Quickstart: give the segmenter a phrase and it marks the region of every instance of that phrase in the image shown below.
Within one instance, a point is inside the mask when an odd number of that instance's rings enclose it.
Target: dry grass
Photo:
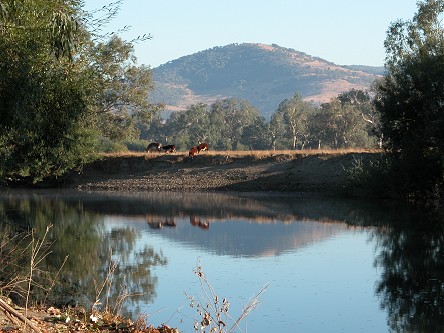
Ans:
[[[315,149],[293,150],[262,150],[240,151],[217,151],[211,150],[200,153],[202,155],[227,155],[235,157],[246,157],[250,156],[261,157],[265,157],[279,155],[301,156],[302,155],[339,155],[353,153],[379,153],[383,151],[380,149],[354,148],[350,148],[346,149]],[[115,153],[110,153],[102,154],[102,156],[109,157],[130,157],[145,156],[154,157],[166,155],[164,152],[159,153],[131,152],[119,152]],[[188,156],[188,151],[185,152],[179,151],[171,155],[184,155]]]

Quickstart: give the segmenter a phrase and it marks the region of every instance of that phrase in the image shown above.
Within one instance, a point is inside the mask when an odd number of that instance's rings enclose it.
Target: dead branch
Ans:
[[[3,300],[0,297],[0,310],[3,311],[10,320],[14,318],[16,318],[23,323],[28,326],[35,332],[41,333],[40,332],[40,330],[28,319],[23,315],[14,309]]]

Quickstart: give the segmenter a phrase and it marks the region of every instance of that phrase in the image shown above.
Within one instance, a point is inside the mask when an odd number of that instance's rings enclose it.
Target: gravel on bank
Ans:
[[[128,156],[107,156],[84,167],[82,173],[70,175],[65,181],[65,187],[91,191],[232,191],[253,192],[262,191],[295,192],[338,193],[343,189],[347,180],[347,172],[359,158],[365,157],[366,153],[321,154],[297,155],[284,154],[233,156],[225,154],[203,154],[196,156],[192,159],[184,154],[177,153],[173,154],[157,155],[143,154]]]

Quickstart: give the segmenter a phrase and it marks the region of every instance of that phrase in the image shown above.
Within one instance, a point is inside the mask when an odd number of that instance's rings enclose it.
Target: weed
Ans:
[[[236,318],[234,318],[229,314],[230,304],[226,298],[220,298],[210,283],[202,268],[199,264],[197,269],[193,271],[199,280],[202,292],[202,296],[193,296],[185,293],[190,302],[190,306],[195,310],[199,317],[199,320],[195,320],[194,328],[195,332],[206,333],[204,332],[215,333],[230,333],[240,329],[240,324],[259,304],[259,298],[262,293],[266,291],[268,285],[264,286],[247,304],[242,310],[241,314]]]

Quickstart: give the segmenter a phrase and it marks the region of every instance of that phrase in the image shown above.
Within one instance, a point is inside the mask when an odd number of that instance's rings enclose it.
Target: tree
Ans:
[[[282,119],[285,125],[285,131],[286,135],[290,134],[291,142],[291,147],[293,150],[297,148],[299,138],[301,140],[303,136],[305,131],[305,126],[308,114],[311,112],[312,107],[310,103],[303,101],[302,97],[299,93],[295,93],[293,97],[285,100],[281,102],[276,112],[282,114]]]
[[[259,111],[246,101],[235,98],[230,98],[217,101],[211,105],[210,110],[211,135],[212,137],[210,141],[216,149],[229,150],[245,149],[242,143],[242,138],[244,130],[249,126],[256,124],[261,118]]]
[[[267,136],[266,134],[267,128],[263,117],[257,117],[253,122],[243,128],[243,130],[240,142],[246,149],[253,150],[259,150],[268,149],[270,145],[267,145]]]
[[[170,137],[172,142],[176,145],[178,149],[184,149],[186,150],[196,145],[209,139],[210,124],[208,106],[204,104],[196,104],[188,107],[188,109],[182,112],[173,113],[169,119],[167,120],[165,128]]]
[[[90,159],[93,152],[92,132],[88,130],[90,121],[87,104],[87,93],[83,88],[87,80],[80,69],[72,64],[73,55],[82,32],[75,15],[80,9],[77,1],[66,1],[20,0],[0,3],[0,129],[0,178],[16,180],[26,179],[36,182],[48,176],[56,177]]]
[[[148,94],[154,88],[151,70],[145,66],[136,66],[136,59],[134,55],[134,48],[132,43],[124,41],[119,37],[114,35],[109,40],[92,45],[87,51],[88,67],[87,69],[91,74],[94,97],[91,101],[92,110],[98,114],[96,125],[104,137],[114,140],[137,139],[140,134],[137,124],[139,119],[148,119],[152,114],[153,108],[148,101]]]
[[[269,143],[269,147],[274,150],[284,148],[286,147],[285,143],[281,142],[280,138],[285,137],[285,126],[283,117],[282,113],[278,112],[274,112],[271,117],[270,121],[267,125],[267,138]]]
[[[443,183],[444,143],[444,31],[442,23],[442,14],[444,10],[444,0],[429,0],[427,1],[418,1],[418,10],[411,21],[397,21],[389,27],[385,44],[387,54],[386,63],[386,73],[377,87],[376,106],[381,118],[382,131],[386,140],[385,145],[386,150],[393,154],[396,175],[399,181],[400,189],[408,194],[416,193],[422,197],[427,193],[442,197]]]
[[[80,169],[83,164],[95,157],[99,133],[104,137],[122,139],[139,137],[137,122],[149,117],[156,108],[147,103],[148,92],[152,87],[151,71],[143,66],[137,68],[131,42],[125,42],[116,36],[111,36],[108,41],[99,38],[95,31],[88,30],[91,17],[82,10],[83,1],[73,0],[20,0],[18,1],[0,1],[0,176],[2,180],[38,182],[46,178],[57,178],[72,169]],[[106,14],[104,19],[99,19],[96,23],[105,21],[114,14]],[[119,1],[113,4],[118,7]]]

